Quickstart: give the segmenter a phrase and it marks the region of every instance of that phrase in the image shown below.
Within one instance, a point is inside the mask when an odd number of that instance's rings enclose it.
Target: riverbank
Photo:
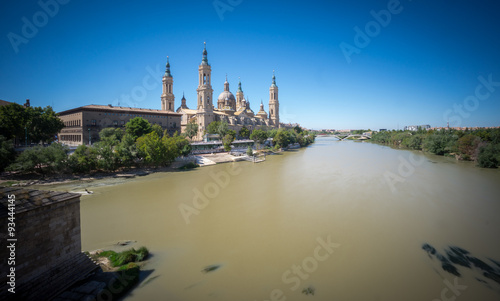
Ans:
[[[96,172],[84,174],[54,174],[42,175],[33,173],[31,174],[21,174],[13,172],[5,172],[0,175],[0,185],[5,186],[22,187],[36,185],[41,186],[65,184],[88,183],[98,180],[102,180],[116,178],[120,178],[125,179],[138,177],[161,172],[177,172],[182,171],[180,168],[190,163],[194,163],[201,167],[224,163],[242,161],[247,157],[246,155],[238,156],[234,156],[227,152],[222,153],[206,154],[186,157],[174,162],[170,166],[154,168],[150,167],[137,167],[118,170],[114,172]],[[258,151],[259,154],[264,151]]]
[[[98,270],[90,275],[84,280],[72,286],[54,298],[53,301],[59,301],[102,300],[111,300],[115,298],[120,298],[129,293],[144,279],[152,273],[152,271],[145,271],[143,268],[149,255],[149,251],[144,247],[139,248],[141,249],[136,250],[132,248],[119,253],[111,251],[96,250],[84,253],[99,266]]]

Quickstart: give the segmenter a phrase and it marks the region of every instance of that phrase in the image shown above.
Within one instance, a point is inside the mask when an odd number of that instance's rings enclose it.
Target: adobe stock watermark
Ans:
[[[147,74],[142,78],[141,85],[137,85],[132,88],[128,94],[122,94],[118,100],[118,98],[113,100],[113,105],[119,106],[123,106],[136,107],[138,103],[143,101],[147,98],[148,93],[152,91],[162,84],[163,74],[160,68],[160,65],[156,65],[156,69],[154,69],[149,66],[145,67]]]
[[[61,5],[65,5],[71,1],[69,0],[41,0],[37,2],[41,9],[34,13],[30,19],[24,16],[21,18],[23,25],[22,25],[20,34],[18,34],[10,31],[7,35],[7,37],[12,46],[15,53],[19,53],[19,46],[22,44],[27,44],[29,40],[35,37],[38,33],[41,28],[45,27],[48,23],[50,18],[54,18],[59,12]]]
[[[204,209],[209,205],[211,200],[215,199],[220,193],[221,189],[225,189],[230,183],[232,177],[240,174],[242,170],[240,166],[236,163],[231,164],[226,164],[226,171],[222,170],[216,173],[211,171],[208,176],[213,180],[206,184],[205,184],[202,191],[197,188],[193,188],[193,196],[191,204],[181,203],[178,207],[181,214],[186,224],[190,224],[192,215],[199,215],[203,209]]]
[[[423,156],[417,157],[414,153],[410,153],[409,158],[407,159],[401,155],[398,156],[399,163],[398,168],[398,173],[396,174],[390,171],[385,171],[384,176],[385,181],[388,185],[393,193],[396,192],[396,184],[405,182],[407,178],[411,177],[414,173],[417,167],[424,163],[425,158]]]
[[[243,1],[244,0],[214,0],[212,4],[221,22],[224,21],[224,14],[227,12],[231,12],[233,11],[235,7],[239,6]]]
[[[328,260],[333,253],[335,249],[339,248],[340,244],[331,241],[331,237],[329,234],[326,239],[326,240],[321,237],[315,238],[318,244],[312,252],[311,256],[304,258],[300,264],[293,264],[290,269],[288,269],[282,273],[281,279],[283,283],[290,286],[290,290],[293,292],[300,288],[303,281],[309,279],[310,275],[318,269],[319,263]],[[278,289],[274,289],[270,292],[269,299],[263,301],[285,301],[287,298],[282,290]]]
[[[353,28],[355,33],[353,40],[353,45],[342,41],[339,46],[348,64],[352,62],[351,56],[354,54],[360,54],[362,49],[367,47],[371,43],[371,39],[377,37],[381,32],[382,28],[386,27],[390,24],[393,15],[400,14],[404,9],[399,0],[390,0],[387,4],[387,9],[383,9],[378,12],[371,10],[370,14],[373,18],[373,20],[367,22],[364,27],[364,32],[360,27],[356,26]]]
[[[449,280],[445,279],[443,281],[446,287],[442,289],[440,296],[441,299],[434,299],[431,301],[455,301],[457,297],[461,295],[461,291],[465,291],[468,287],[464,285],[460,285],[458,282],[458,277],[455,277],[454,280],[453,285]]]
[[[493,81],[492,74],[488,74],[488,79],[480,75],[478,78],[479,83],[476,87],[474,93],[468,96],[463,100],[462,104],[453,103],[453,109],[449,109],[445,111],[443,115],[443,119],[451,124],[451,126],[456,127],[460,126],[462,122],[463,118],[467,118],[471,116],[471,113],[477,110],[480,105],[480,101],[484,101],[491,97],[491,94],[495,92],[497,87],[500,87],[500,82]]]

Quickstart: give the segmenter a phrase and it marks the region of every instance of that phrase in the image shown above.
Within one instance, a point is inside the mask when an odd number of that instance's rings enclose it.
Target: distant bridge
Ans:
[[[371,137],[370,135],[360,134],[349,134],[347,135],[338,134],[334,135],[330,135],[342,141],[343,140],[350,138],[354,138],[356,140],[366,140],[371,139]]]

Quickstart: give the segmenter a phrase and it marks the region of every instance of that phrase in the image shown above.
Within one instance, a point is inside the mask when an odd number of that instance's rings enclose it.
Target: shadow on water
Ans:
[[[435,256],[441,264],[443,270],[458,277],[462,276],[458,268],[466,268],[471,270],[478,274],[475,279],[491,288],[487,280],[479,277],[484,277],[500,285],[500,262],[489,258],[487,259],[493,263],[496,267],[490,265],[484,261],[474,256],[468,251],[456,246],[450,246],[445,250],[445,255],[440,253],[432,246],[426,243],[422,245],[422,249],[427,252],[428,256],[433,260]]]

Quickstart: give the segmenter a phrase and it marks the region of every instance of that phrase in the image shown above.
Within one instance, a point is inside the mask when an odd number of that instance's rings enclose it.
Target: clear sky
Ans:
[[[116,105],[160,109],[161,78],[169,55],[177,108],[184,92],[189,108],[196,108],[197,69],[202,59],[203,41],[207,42],[208,60],[212,67],[212,83],[215,99],[223,90],[224,79],[227,73],[231,91],[236,94],[238,77],[254,111],[258,111],[262,99],[268,112],[269,88],[274,68],[279,89],[280,113],[282,122],[297,122],[306,127],[315,129],[394,128],[410,125],[429,124],[433,126],[445,126],[448,118],[452,126],[500,126],[500,1],[440,1],[408,0],[394,1],[262,1],[258,0],[156,1],[112,1],[42,0],[38,1],[2,1],[0,5],[0,99],[22,103],[28,97],[34,106],[52,105],[55,110],[59,111],[90,104]],[[47,3],[47,14],[39,3]]]

